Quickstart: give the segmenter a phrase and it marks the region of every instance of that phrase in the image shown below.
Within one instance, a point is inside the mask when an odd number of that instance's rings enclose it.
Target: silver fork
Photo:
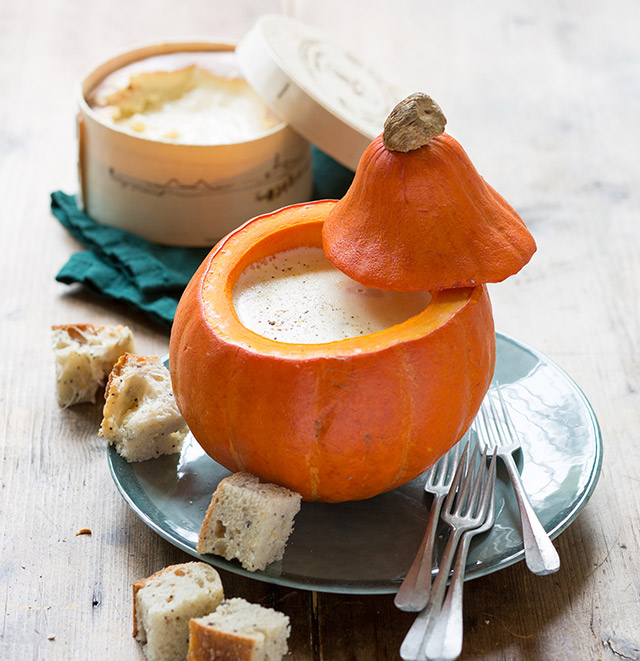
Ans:
[[[520,439],[503,396],[500,385],[498,383],[494,389],[500,407],[499,411],[494,401],[494,397],[489,393],[484,402],[476,419],[476,426],[479,443],[485,447],[489,455],[495,454],[504,462],[514,488],[520,514],[526,564],[534,574],[543,575],[553,573],[559,569],[560,561],[557,551],[539,520],[528,498],[512,453],[521,447]]]
[[[482,455],[481,460],[477,462],[478,446],[476,445],[470,460],[468,461],[469,445],[464,450],[450,490],[444,503],[443,514],[451,528],[451,532],[441,560],[437,576],[434,582],[428,604],[420,613],[405,637],[400,649],[401,658],[406,661],[417,661],[426,658],[425,646],[434,631],[436,620],[443,606],[443,600],[451,567],[461,536],[467,531],[480,527],[485,521],[489,504],[491,489],[491,470],[486,461],[486,449]]]
[[[422,610],[428,603],[431,587],[433,552],[436,530],[444,500],[450,489],[456,469],[460,459],[460,444],[458,443],[433,466],[427,473],[424,489],[427,493],[431,493],[433,497],[426,530],[420,546],[414,560],[399,589],[394,600],[396,607],[403,611],[416,612]]]
[[[452,661],[460,656],[463,643],[463,588],[465,571],[468,554],[473,537],[488,532],[493,526],[495,522],[495,507],[496,457],[494,453],[489,468],[489,489],[487,493],[487,502],[481,505],[486,508],[486,518],[480,527],[468,531],[463,534],[461,542],[449,587],[441,610],[434,625],[433,632],[426,644],[426,652],[427,658],[442,661]]]

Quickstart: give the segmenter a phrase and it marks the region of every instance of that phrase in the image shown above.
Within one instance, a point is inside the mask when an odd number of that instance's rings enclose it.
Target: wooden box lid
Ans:
[[[240,66],[246,79],[272,109],[306,139],[347,167],[355,170],[363,151],[382,130],[385,119],[401,97],[400,93],[373,71],[350,54],[330,43],[322,33],[291,18],[279,15],[265,15],[259,19],[237,46],[236,52]]]

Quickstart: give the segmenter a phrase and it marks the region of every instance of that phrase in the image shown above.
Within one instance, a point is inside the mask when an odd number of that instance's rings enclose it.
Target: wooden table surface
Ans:
[[[301,1],[284,4],[301,19],[321,29],[407,91],[425,90],[439,100],[449,119],[448,129],[464,146],[483,176],[517,208],[535,236],[540,250],[521,274],[491,289],[497,328],[542,351],[564,368],[583,389],[597,413],[604,441],[604,465],[595,493],[575,522],[555,540],[562,562],[560,573],[546,577],[531,576],[523,562],[466,584],[464,659],[640,659],[640,285],[640,4],[627,0],[569,2],[504,0],[427,3],[422,0]],[[131,582],[189,557],[161,539],[132,513],[114,487],[97,429],[102,414],[98,406],[82,405],[61,412],[56,403],[49,327],[66,322],[126,323],[132,327],[141,351],[162,354],[168,349],[168,335],[139,314],[55,282],[56,272],[79,246],[49,214],[50,191],[76,192],[75,93],[79,78],[104,57],[138,43],[185,35],[241,37],[262,12],[281,12],[284,5],[274,0],[110,1],[28,0],[0,4],[0,286],[0,336],[4,357],[0,365],[0,530],[0,659],[142,659],[142,653],[131,635]],[[282,610],[291,617],[290,659],[394,659],[414,616],[395,610],[391,596],[331,595],[284,588],[222,572],[226,592]],[[75,536],[82,527],[92,528],[93,535]]]

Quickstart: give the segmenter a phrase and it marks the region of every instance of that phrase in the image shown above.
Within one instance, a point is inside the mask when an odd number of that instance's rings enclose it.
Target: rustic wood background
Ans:
[[[152,533],[127,507],[108,476],[104,444],[96,435],[101,410],[88,404],[61,412],[56,405],[49,326],[65,322],[129,323],[143,352],[164,354],[169,335],[122,306],[105,303],[54,281],[55,274],[78,245],[49,214],[50,191],[76,192],[74,116],[76,86],[81,76],[106,56],[140,42],[195,35],[241,37],[261,13],[292,9],[301,19],[320,28],[407,91],[426,90],[440,102],[449,119],[448,130],[462,142],[481,173],[520,211],[536,238],[540,250],[523,273],[492,289],[497,327],[548,354],[578,382],[597,411],[604,439],[604,464],[598,488],[576,522],[555,541],[563,562],[559,574],[534,578],[521,563],[466,585],[464,659],[640,659],[640,313],[640,4],[631,0],[595,1],[497,0],[432,3],[422,0],[292,1],[258,0],[124,1],[26,0],[0,3],[0,341],[5,355],[0,365],[0,531],[0,659],[142,659],[142,654],[131,636],[130,582],[188,557]],[[226,592],[281,609],[292,617],[291,659],[394,660],[413,616],[395,611],[391,597],[334,596],[280,588],[224,573]],[[82,527],[91,527],[92,536],[75,536]]]

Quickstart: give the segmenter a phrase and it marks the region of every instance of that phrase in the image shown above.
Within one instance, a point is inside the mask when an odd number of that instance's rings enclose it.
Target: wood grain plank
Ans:
[[[581,385],[597,412],[605,445],[604,466],[595,494],[573,525],[555,541],[563,563],[558,575],[534,578],[521,563],[467,584],[465,596],[465,643],[462,659],[640,659],[640,456],[636,439],[640,423],[640,187],[640,88],[639,4],[626,1],[568,3],[516,0],[427,4],[420,0],[326,2],[289,2],[300,18],[324,31],[407,92],[423,89],[439,101],[449,119],[449,131],[463,143],[482,175],[518,209],[534,233],[540,249],[523,273],[491,288],[497,327],[548,354]],[[6,350],[0,369],[0,658],[45,660],[99,658],[143,659],[131,632],[131,582],[164,566],[190,559],[154,534],[126,506],[109,477],[104,445],[96,434],[100,406],[83,405],[63,412],[56,406],[48,326],[75,320],[131,324],[142,352],[162,355],[168,347],[168,334],[122,305],[108,303],[54,282],[56,272],[79,246],[49,214],[49,194],[54,190],[76,191],[74,97],[77,81],[98,61],[133,44],[186,34],[240,37],[263,11],[281,11],[282,2],[250,0],[135,3],[113,0],[107,5],[59,0],[0,4],[0,242],[0,345]],[[292,618],[291,656],[295,660],[394,659],[413,616],[395,611],[390,596],[325,595],[273,586],[224,572],[226,592],[281,609]],[[93,534],[75,536],[85,526]]]

